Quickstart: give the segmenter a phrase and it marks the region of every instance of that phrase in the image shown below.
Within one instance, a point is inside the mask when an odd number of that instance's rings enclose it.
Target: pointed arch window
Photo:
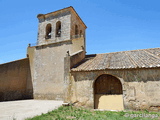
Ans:
[[[52,28],[51,24],[47,24],[46,29],[46,34],[45,38],[48,39],[52,38],[51,37]]]
[[[61,37],[61,22],[59,20],[56,24],[56,37]]]

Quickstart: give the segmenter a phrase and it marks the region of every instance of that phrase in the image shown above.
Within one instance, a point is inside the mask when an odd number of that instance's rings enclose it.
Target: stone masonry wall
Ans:
[[[67,41],[66,41],[45,45],[30,47],[28,49],[28,53],[31,63],[32,78],[34,91],[34,98],[37,99],[48,99],[59,100],[63,100],[64,96],[64,57],[68,54],[67,51],[69,51],[69,54],[73,54],[77,52],[78,51],[82,50],[82,46],[84,45],[84,39],[82,38],[81,38],[74,40],[74,39]]]
[[[86,29],[82,23],[82,21],[80,21],[80,19],[76,16],[72,14],[71,17],[71,30],[70,37],[72,38],[83,37],[84,39],[84,43],[83,47],[86,52],[86,37],[85,33],[86,35],[85,31]],[[78,27],[78,36],[75,36],[75,25],[79,26]],[[80,31],[82,31],[81,35],[80,36]]]
[[[9,63],[1,64],[0,67],[0,101],[14,100],[21,99],[25,99],[32,98],[33,96],[33,90],[31,78],[30,68],[29,63],[29,59],[27,58],[24,59],[15,61]]]
[[[71,38],[75,38],[76,37],[75,34],[75,25],[79,26],[78,27],[78,36],[80,36],[80,29],[82,31],[82,35],[85,39],[85,29],[86,29],[82,23],[82,21],[80,21],[80,20],[77,15],[76,17],[74,14],[72,14],[71,19]]]
[[[54,15],[51,16],[47,18],[42,21],[39,22],[38,31],[38,45],[46,44],[51,43],[59,42],[61,41],[70,40],[70,29],[71,19],[71,15],[69,11],[67,11],[65,12],[60,14]],[[51,24],[52,25],[51,38],[49,39],[45,39],[46,32],[46,28],[47,24]],[[59,20],[61,23],[61,37],[56,37],[56,24]]]
[[[159,68],[156,68],[152,69],[140,69],[120,70],[112,70],[83,72],[72,72],[71,75],[70,86],[69,88],[70,92],[69,97],[70,95],[70,101],[72,102],[79,101],[80,104],[89,107],[94,108],[94,88],[93,86],[94,82],[97,78],[99,76],[103,74],[108,74],[112,75],[116,77],[121,81],[123,89],[123,94],[124,108],[127,109],[132,109],[137,110],[146,109],[158,111],[160,107],[160,86],[160,70]]]

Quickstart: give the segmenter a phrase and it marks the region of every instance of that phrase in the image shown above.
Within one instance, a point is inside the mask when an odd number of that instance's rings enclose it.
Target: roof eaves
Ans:
[[[110,69],[112,68],[108,69],[110,68],[104,69],[99,69],[85,70],[74,70],[74,69],[70,71],[73,72],[89,72],[94,71],[107,70],[122,70],[135,69],[143,69],[156,68],[160,68],[160,65],[153,67],[143,67],[129,68],[114,68]]]

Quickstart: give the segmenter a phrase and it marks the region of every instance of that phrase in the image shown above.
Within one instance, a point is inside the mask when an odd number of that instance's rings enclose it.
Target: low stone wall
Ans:
[[[26,59],[23,59],[15,61],[9,63],[1,64],[0,67],[0,101],[17,100],[22,99],[26,99],[33,98],[33,89],[31,80],[31,76],[29,63],[29,59],[28,58],[24,58]]]

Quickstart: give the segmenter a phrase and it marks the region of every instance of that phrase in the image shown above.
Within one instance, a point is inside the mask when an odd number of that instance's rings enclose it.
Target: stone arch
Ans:
[[[94,108],[97,109],[107,109],[118,110],[122,110],[123,108],[123,86],[121,82],[121,80],[116,77],[112,75],[107,74],[103,74],[99,76],[98,76],[96,80],[94,82],[94,87],[93,85],[94,93]],[[114,101],[116,101],[116,103],[111,103]],[[113,105],[115,104],[115,106]]]
[[[102,73],[104,74],[99,74],[99,75],[95,77],[93,83],[92,88],[94,88],[94,87],[95,82],[98,78],[99,77],[102,75],[110,75],[116,78],[121,82],[122,86],[122,90],[123,92],[125,88],[124,83],[124,79],[115,75],[107,73]]]
[[[45,37],[46,39],[50,39],[51,38],[52,26],[50,23],[46,25],[46,33]]]
[[[56,24],[56,31],[55,34],[56,32],[56,37],[61,37],[61,21],[58,21]]]

